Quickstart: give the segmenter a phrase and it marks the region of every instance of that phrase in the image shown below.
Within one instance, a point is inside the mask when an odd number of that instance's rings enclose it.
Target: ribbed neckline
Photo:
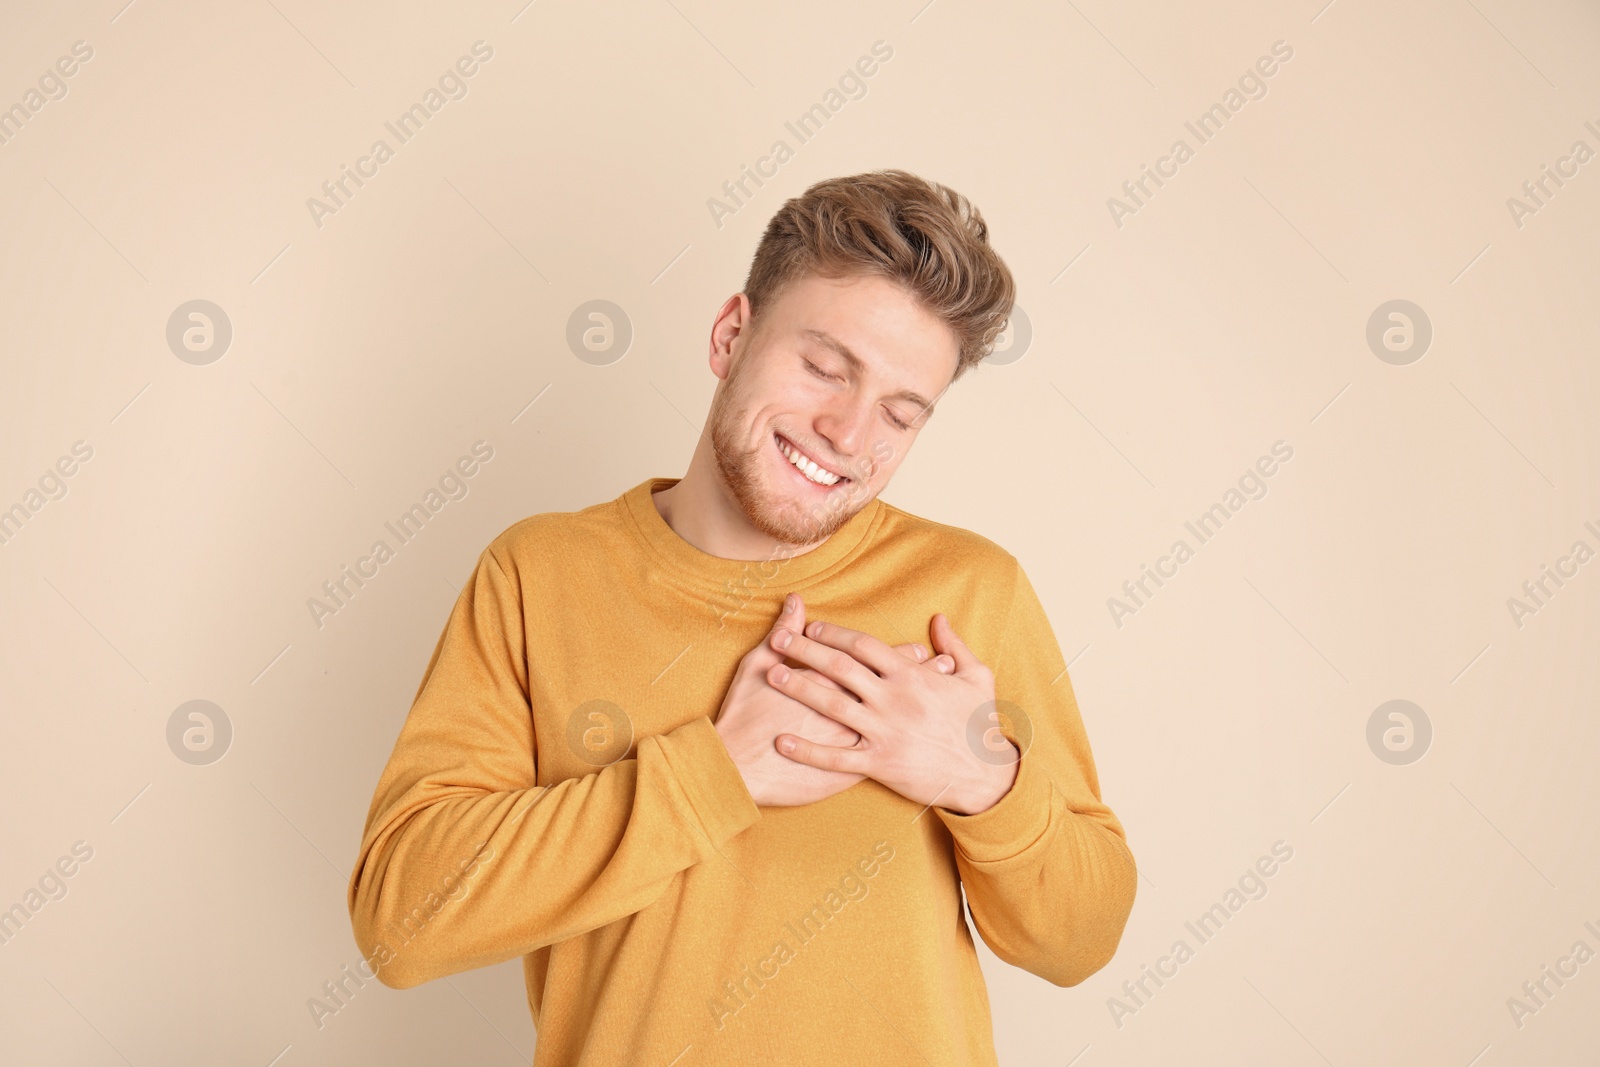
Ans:
[[[886,514],[886,506],[876,497],[820,545],[806,552],[788,557],[776,556],[771,560],[738,560],[711,555],[690,544],[668,525],[656,508],[651,494],[676,484],[680,478],[650,478],[624,493],[620,499],[627,524],[649,553],[660,565],[690,584],[723,591],[729,582],[753,575],[760,584],[770,583],[774,591],[792,589],[824,577],[850,560],[869,543]],[[762,586],[744,582],[744,587],[754,591]]]

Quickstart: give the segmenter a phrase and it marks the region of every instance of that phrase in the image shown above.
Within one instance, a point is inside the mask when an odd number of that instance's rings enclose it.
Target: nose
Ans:
[[[816,432],[827,440],[840,458],[851,459],[863,451],[873,412],[873,405],[869,400],[853,398],[847,400],[841,398],[815,418],[813,426]]]

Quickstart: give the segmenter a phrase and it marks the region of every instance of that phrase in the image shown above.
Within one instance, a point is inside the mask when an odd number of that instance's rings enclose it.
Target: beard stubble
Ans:
[[[764,453],[774,447],[770,432],[747,449],[740,446],[739,431],[746,423],[750,405],[740,379],[744,360],[739,361],[713,400],[708,422],[715,461],[724,483],[752,525],[787,549],[818,543],[833,534],[871,501],[856,479],[805,507],[781,498],[781,492],[770,484]]]

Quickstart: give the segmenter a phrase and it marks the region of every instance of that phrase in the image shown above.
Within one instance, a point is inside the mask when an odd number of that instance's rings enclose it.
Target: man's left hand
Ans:
[[[936,804],[960,814],[974,814],[988,809],[1009,791],[1017,773],[1017,762],[994,763],[979,756],[969,741],[969,722],[980,707],[994,705],[994,676],[957,635],[942,612],[932,618],[931,637],[939,659],[917,663],[871,635],[827,622],[812,621],[801,635],[781,628],[770,637],[773,648],[839,684],[838,690],[780,664],[768,670],[766,679],[775,688],[856,732],[861,739],[850,747],[827,746],[785,733],[775,738],[778,751],[788,758],[821,769],[866,775],[911,800],[929,806]]]

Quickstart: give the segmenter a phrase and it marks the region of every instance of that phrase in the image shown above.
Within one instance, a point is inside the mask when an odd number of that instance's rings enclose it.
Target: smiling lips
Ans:
[[[833,486],[849,479],[817,463],[782,436],[775,433],[774,439],[780,452],[802,475],[815,484],[825,487]]]

